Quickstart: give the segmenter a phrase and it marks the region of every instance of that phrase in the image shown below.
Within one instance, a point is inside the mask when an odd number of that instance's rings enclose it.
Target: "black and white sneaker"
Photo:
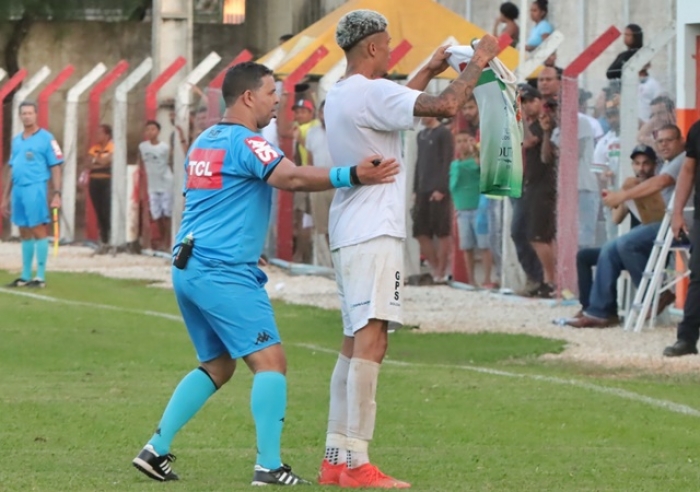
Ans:
[[[179,480],[179,478],[172,470],[170,464],[176,460],[175,455],[169,454],[160,457],[151,445],[147,444],[133,460],[132,463],[136,468],[150,478],[159,481],[166,481]]]
[[[255,472],[251,485],[256,486],[278,485],[283,486],[305,485],[309,485],[312,483],[303,479],[291,471],[291,466],[283,464],[282,466],[274,470],[270,470],[262,467],[259,465],[255,465]]]
[[[32,281],[30,280],[25,280],[21,278],[18,278],[8,284],[6,284],[6,287],[10,288],[25,287],[29,285]]]
[[[36,278],[35,279],[27,283],[26,286],[30,288],[45,288],[46,284],[45,280],[44,280]]]

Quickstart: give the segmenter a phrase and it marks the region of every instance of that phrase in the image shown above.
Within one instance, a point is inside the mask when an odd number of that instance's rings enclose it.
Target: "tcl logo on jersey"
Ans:
[[[257,157],[265,166],[277,160],[280,156],[279,154],[264,138],[256,136],[257,137],[250,137],[245,139],[245,143]]]
[[[195,148],[190,152],[187,165],[187,189],[221,189],[223,185],[222,170],[223,163],[226,151],[222,149],[203,149]]]
[[[56,140],[55,139],[51,141],[51,146],[56,158],[61,160],[63,159],[63,155],[60,147]]]

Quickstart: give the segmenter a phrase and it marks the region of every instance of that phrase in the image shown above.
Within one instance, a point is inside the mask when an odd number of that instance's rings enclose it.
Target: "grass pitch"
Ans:
[[[377,428],[370,456],[384,471],[413,483],[413,490],[436,492],[483,491],[694,491],[699,489],[700,409],[698,378],[627,374],[623,380],[611,372],[538,361],[537,355],[563,350],[562,342],[520,335],[433,335],[407,331],[391,334],[389,358],[379,379]],[[129,464],[132,458],[150,436],[175,385],[197,362],[178,313],[172,292],[134,281],[120,281],[92,275],[51,273],[49,289],[36,292],[41,298],[21,297],[0,291],[0,491],[146,491],[151,490],[206,491],[249,490],[255,453],[253,421],[249,409],[250,374],[241,363],[232,382],[214,396],[172,443],[181,482],[164,484],[149,481]],[[340,338],[339,312],[277,303],[275,309],[289,359],[289,403],[283,440],[283,459],[304,477],[313,479],[323,454],[328,384]],[[9,274],[0,274],[2,284],[12,279]]]

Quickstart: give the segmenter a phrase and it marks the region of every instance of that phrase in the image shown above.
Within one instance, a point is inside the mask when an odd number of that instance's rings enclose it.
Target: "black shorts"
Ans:
[[[556,239],[556,216],[557,194],[556,190],[549,187],[531,187],[526,190],[524,199],[526,210],[525,219],[527,223],[527,239],[531,242],[550,243]]]
[[[413,223],[413,237],[423,236],[434,237],[446,237],[451,235],[452,222],[453,218],[452,205],[452,201],[448,194],[440,201],[431,201],[429,200],[432,193],[416,193],[416,199],[412,213]]]

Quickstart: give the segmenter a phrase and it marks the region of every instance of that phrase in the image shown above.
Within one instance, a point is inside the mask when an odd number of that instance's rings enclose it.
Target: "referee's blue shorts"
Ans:
[[[24,228],[32,228],[44,224],[50,223],[50,218],[47,194],[47,182],[23,186],[13,186],[11,194],[11,220],[16,226]]]
[[[172,278],[177,301],[198,358],[202,362],[208,362],[228,352],[233,359],[241,358],[281,342],[270,300],[264,287],[267,281],[267,275],[254,264],[229,265],[219,261],[197,258],[196,253],[189,260],[184,271],[172,266]]]

